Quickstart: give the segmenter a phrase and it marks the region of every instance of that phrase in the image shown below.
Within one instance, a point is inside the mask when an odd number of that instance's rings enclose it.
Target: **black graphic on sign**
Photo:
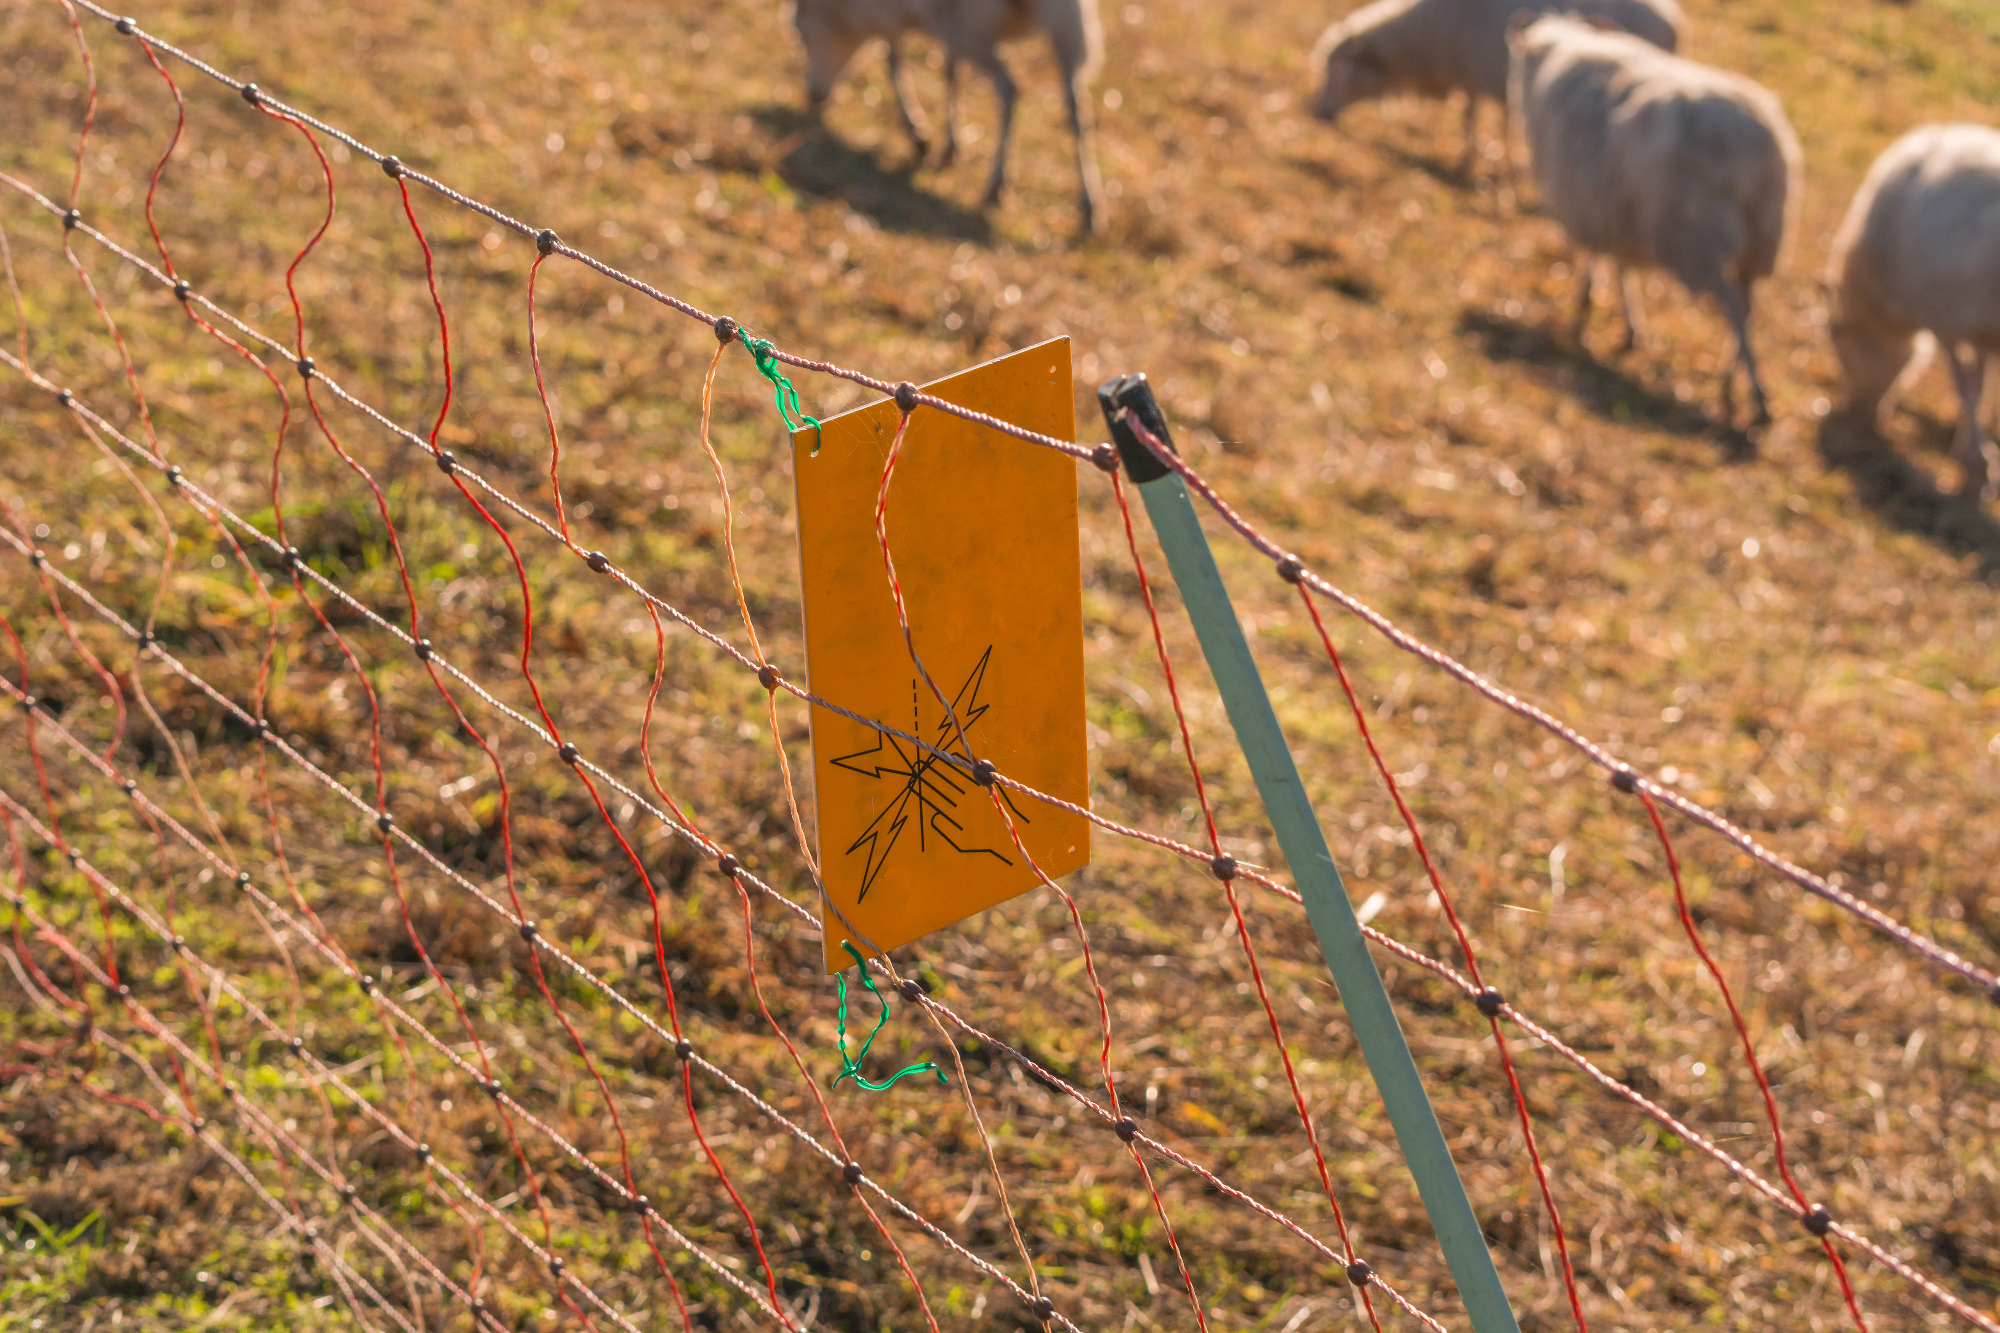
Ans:
[[[991,857],[1012,866],[1011,857],[994,848],[966,845],[967,829],[958,817],[963,799],[981,800],[968,775],[932,750],[923,750],[899,736],[879,732],[870,749],[835,758],[832,764],[872,780],[899,782],[897,794],[845,851],[866,858],[857,902],[864,899],[909,825],[915,823],[919,851],[926,850],[933,837],[959,855]],[[950,715],[941,714],[933,730],[935,748],[971,763],[965,741],[992,706],[980,699],[993,649],[989,644],[950,703],[959,725],[954,726]],[[912,735],[924,736],[920,705],[929,691],[912,679]],[[1027,818],[1007,799],[1016,818]]]

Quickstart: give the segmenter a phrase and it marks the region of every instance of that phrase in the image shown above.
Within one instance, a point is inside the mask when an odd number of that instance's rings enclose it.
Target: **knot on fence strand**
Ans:
[[[756,368],[773,385],[775,404],[790,431],[799,431],[809,424],[816,431],[815,451],[819,446],[818,433],[821,428],[820,420],[804,412],[796,389],[780,369],[774,345],[768,340],[752,336],[731,320],[718,322],[718,337],[722,335],[722,323],[733,325],[736,337],[752,355]]]
[[[850,1058],[846,1044],[846,1024],[848,1013],[848,994],[845,970],[835,973],[837,993],[837,1051],[842,1069],[829,1087],[837,1087],[843,1081],[851,1078],[859,1087],[869,1091],[886,1091],[906,1076],[927,1072],[934,1073],[940,1086],[948,1084],[948,1078],[934,1060],[925,1060],[908,1065],[879,1082],[870,1081],[862,1072],[859,1061],[866,1058],[873,1042],[887,1022],[889,1014],[886,998],[877,987],[860,952],[851,941],[842,941],[842,947],[853,960],[863,987],[876,997],[881,1007],[873,1028],[863,1042],[858,1055]]]

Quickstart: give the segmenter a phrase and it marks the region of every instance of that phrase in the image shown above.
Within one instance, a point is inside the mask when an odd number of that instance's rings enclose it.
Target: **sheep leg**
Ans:
[[[1475,177],[1477,158],[1477,115],[1479,100],[1477,95],[1467,92],[1463,116],[1464,145],[1461,174],[1469,184]]]
[[[1724,399],[1725,411],[1732,422],[1734,414],[1733,388],[1735,368],[1740,365],[1746,372],[1750,384],[1754,411],[1751,426],[1767,425],[1772,419],[1766,394],[1749,336],[1749,322],[1752,305],[1748,288],[1724,277],[1715,287],[1724,305],[1737,339],[1737,356],[1725,372],[1724,385]]]
[[[1093,110],[1090,103],[1090,94],[1081,69],[1066,71],[1065,88],[1070,124],[1075,141],[1080,185],[1079,215],[1081,233],[1094,234],[1103,231],[1102,187],[1094,144]]]
[[[1581,345],[1583,341],[1591,311],[1592,294],[1596,257],[1586,252],[1579,256],[1578,267],[1581,278],[1573,327],[1573,341]]]
[[[1630,353],[1638,346],[1643,336],[1639,321],[1635,275],[1621,263],[1617,268],[1618,289],[1625,334],[1619,349],[1620,353]]]
[[[901,121],[915,149],[917,161],[920,165],[929,152],[929,142],[923,114],[906,85],[897,39],[892,37],[888,42],[887,59],[889,80]]]
[[[1976,497],[1983,496],[1989,480],[1985,443],[1980,426],[1979,413],[1987,367],[1987,356],[1975,347],[1965,347],[1965,359],[1961,362],[1958,346],[1953,346],[1949,351],[1952,373],[1961,403],[1961,419],[1954,452],[1962,468],[1960,494]]]
[[[989,48],[976,62],[984,69],[993,85],[998,103],[999,123],[993,165],[982,204],[986,207],[996,206],[1004,192],[1007,160],[1017,93],[1017,86],[996,48]]]
[[[956,101],[958,60],[947,52],[944,75],[944,141],[939,163],[940,168],[951,166],[955,160],[958,143],[958,130],[956,116]]]

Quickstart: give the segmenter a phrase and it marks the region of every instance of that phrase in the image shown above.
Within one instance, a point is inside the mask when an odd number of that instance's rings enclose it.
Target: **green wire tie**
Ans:
[[[753,357],[756,367],[773,385],[776,406],[789,429],[796,431],[810,424],[815,430],[814,454],[819,450],[821,422],[803,411],[797,391],[779,367],[774,345],[768,340],[754,337],[739,326],[736,334]]]
[[[845,1032],[848,1012],[848,993],[844,970],[835,973],[838,999],[837,1022],[838,1040],[837,1047],[843,1069],[829,1087],[837,1087],[844,1080],[851,1078],[863,1089],[877,1092],[889,1090],[903,1077],[928,1071],[936,1074],[939,1085],[948,1085],[948,1078],[935,1061],[927,1060],[911,1064],[878,1083],[870,1081],[861,1071],[859,1061],[866,1058],[874,1040],[888,1020],[889,1007],[885,998],[873,982],[862,956],[851,941],[843,941],[843,947],[855,961],[864,988],[876,997],[882,1006],[874,1027],[863,1044],[858,1058],[850,1058],[847,1052]]]

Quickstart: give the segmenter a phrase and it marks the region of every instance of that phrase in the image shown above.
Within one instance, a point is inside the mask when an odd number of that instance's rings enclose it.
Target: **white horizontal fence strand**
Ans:
[[[1114,1127],[1118,1116],[1015,1048],[968,1021],[928,995],[923,1001],[973,1037],[994,1044],[1039,1081],[1058,1089],[1094,1113],[1105,1129]],[[1181,1152],[1142,1134],[1136,1140],[1174,1163],[1197,1173],[1212,1187],[1294,1232],[1328,1257],[1342,1259],[1331,1248],[1287,1216],[1226,1181]],[[1206,865],[1208,857],[1192,847],[1104,819],[1088,809],[1046,794],[1000,775],[997,780],[1028,797],[1077,813],[1112,831],[1144,841]],[[716,857],[723,849],[669,816],[650,800],[580,753],[576,764],[605,781],[666,828]],[[270,551],[283,553],[282,545],[184,476],[175,479],[174,490],[198,508],[218,515]],[[531,736],[553,750],[559,745],[540,724],[497,699],[478,682],[434,651],[431,660],[493,707],[526,728]],[[301,573],[365,619],[409,645],[416,643],[407,631],[377,613],[334,582],[302,562]],[[73,395],[68,406],[145,463],[164,472],[171,467],[123,434],[116,426]],[[434,859],[425,849],[398,826],[394,833],[516,927],[521,924],[510,911]],[[817,925],[809,909],[787,897],[747,869],[738,868],[737,876],[805,921]],[[554,956],[670,1042],[668,1035],[595,976],[557,952]],[[1414,1317],[1438,1329],[1435,1319],[1414,1305],[1377,1272],[1373,1282]],[[945,754],[926,743],[802,692],[814,704],[835,709],[860,722],[914,741],[936,754]],[[246,710],[214,693],[204,680],[197,685],[250,724],[256,721]],[[358,797],[346,792],[347,799],[372,819],[376,811]],[[1289,893],[1275,882],[1245,869],[1242,876]],[[50,571],[107,615],[81,588],[56,571]],[[737,1093],[764,1107],[761,1099],[738,1083]],[[19,363],[2,347],[0,360],[19,368]],[[783,1122],[783,1115],[765,1106],[766,1113]],[[871,968],[885,970],[881,961],[870,958]],[[822,1146],[820,1151],[836,1162],[838,1156]],[[967,762],[958,755],[947,755],[959,765]],[[899,1210],[904,1206],[892,1198],[888,1201]],[[176,664],[173,669],[186,676],[185,669]],[[14,540],[0,529],[0,539]],[[918,1221],[928,1231],[930,1223]]]
[[[1990,994],[2000,997],[2000,982],[1996,982],[1992,973],[1960,957],[1899,922],[1887,914],[1857,899],[1817,876],[1770,852],[1747,833],[1705,808],[1651,782],[1633,775],[1635,781],[1663,803],[1681,812],[1684,816],[1722,836],[1747,854],[1779,872],[1808,890],[1858,915],[1899,942],[1922,953],[1936,962],[1985,987]],[[1629,772],[1610,755],[1567,724],[1531,704],[1521,700],[1447,655],[1401,630],[1386,618],[1317,575],[1308,571],[1303,574],[1303,582],[1360,616],[1368,623],[1395,643],[1446,671],[1493,702],[1552,731],[1566,742],[1582,751],[1595,762],[1613,772]],[[1233,509],[1182,461],[1168,457],[1169,464],[1176,467],[1191,486],[1224,516],[1225,520],[1256,548],[1275,559],[1281,558],[1285,554]],[[713,326],[718,322],[717,318],[655,290],[587,255],[558,244],[555,251],[577,260],[666,304]],[[462,205],[471,208],[524,235],[534,236],[536,230],[487,206],[458,193],[436,181],[419,173],[406,171],[406,175]],[[932,400],[925,396],[921,401],[951,411],[956,415],[995,426],[1028,442],[1056,448],[1075,457],[1088,457],[1089,451],[1067,443],[1037,436],[1034,432],[1025,432],[1006,423],[1000,422]],[[660,607],[738,660],[741,665],[754,669],[755,664],[731,645],[701,628],[669,605],[656,598],[621,571],[614,571],[613,576],[654,605]],[[601,769],[586,762],[582,766],[604,778],[617,790],[645,806],[654,817],[681,836],[689,838],[712,855],[716,850],[713,844],[677,824],[630,789],[617,782]],[[780,359],[791,365],[845,377],[859,384],[889,393],[894,388],[888,382],[861,375],[824,362],[818,362],[780,353]],[[1947,1300],[1955,1299],[1906,1266],[1897,1267],[1901,1263],[1863,1239],[1855,1239],[1843,1228],[1836,1228],[1837,1233],[1874,1254],[1924,1289]],[[383,156],[334,128],[265,97],[266,103],[288,115],[294,116],[339,139],[351,147],[378,162]],[[329,384],[330,389],[359,410],[363,411],[392,431],[427,451],[430,446],[409,432],[396,426],[372,408],[349,395],[337,386]],[[483,480],[468,477],[484,490],[514,511],[542,528],[551,535],[561,539],[547,523]],[[552,743],[544,732],[517,713],[500,703],[468,677],[447,665],[449,672],[478,693],[491,705],[507,713],[529,726],[536,735],[547,743]],[[1191,848],[1185,849],[1170,840],[1136,830],[1127,830],[1103,820],[1099,817],[1091,816],[1100,825],[1136,836],[1179,854],[1189,854],[1195,859],[1204,859],[1200,853]],[[242,85],[183,52],[164,43],[153,42],[158,47],[233,88],[241,89]],[[894,730],[808,695],[789,682],[784,682],[785,687],[795,695],[809,702],[838,711],[878,730],[890,732]],[[233,325],[289,359],[290,353],[274,340],[257,333],[224,312],[217,311]],[[810,920],[809,910],[776,893],[774,889],[746,874],[744,878],[756,884],[762,892],[783,903],[796,913]],[[1004,779],[1005,784],[1029,797],[1047,800],[1054,804],[1068,805]],[[939,1003],[925,998],[926,1004],[945,1013],[968,1032],[977,1032]],[[87,0],[78,0],[82,7],[107,20],[114,20],[114,15]],[[1031,1070],[1039,1067],[1001,1043],[995,1042]],[[1373,930],[1368,933],[1387,947],[1402,948]],[[307,570],[313,577],[334,591],[336,595],[344,595],[315,572]],[[1284,893],[1283,887],[1260,876],[1250,876]],[[36,199],[52,212],[61,212],[45,199],[35,194]],[[150,270],[151,266],[124,251],[124,257]],[[373,617],[377,623],[395,633],[400,633],[395,627],[377,617]],[[1985,1321],[1975,1313],[1969,1316],[1984,1327],[1992,1327],[1990,1321]],[[5,182],[26,193],[34,194],[9,178]],[[1436,960],[1424,960],[1419,964],[1437,970]],[[104,238],[91,233],[98,240],[113,249],[118,249]],[[131,24],[121,22],[121,30],[131,32],[135,30]],[[1254,1207],[1262,1208],[1246,1195],[1239,1196]],[[572,545],[571,551],[581,557],[583,553]],[[218,309],[203,299],[202,304],[210,309]],[[408,842],[415,843],[398,829],[398,833]],[[1588,1067],[1588,1062],[1576,1055],[1575,1059]],[[155,276],[164,281],[164,275],[152,270]],[[242,521],[229,513],[230,518],[240,525]],[[1553,1043],[1552,1049],[1562,1049],[1559,1043]],[[1270,1214],[1281,1219],[1283,1214]],[[1060,1085],[1060,1080],[1052,1080],[1055,1084]],[[144,37],[151,43],[155,39]],[[934,747],[923,746],[927,751]],[[89,228],[78,228],[87,232]],[[1073,1096],[1082,1096],[1073,1092]],[[1529,1020],[1519,1019],[1525,1023]]]
[[[1139,441],[1208,503],[1249,545],[1275,562],[1298,567],[1301,582],[1346,609],[1398,647],[1441,670],[1501,708],[1548,731],[1608,773],[1628,775],[1634,785],[1699,826],[1720,835],[1746,855],[1813,894],[1857,916],[1888,937],[1980,987],[1992,999],[2000,1003],[2000,976],[1966,959],[1818,875],[1778,855],[1725,817],[1634,771],[1603,746],[1539,706],[1526,701],[1440,649],[1403,630],[1388,617],[1310,569],[1231,506],[1207,480],[1133,416],[1125,419]]]
[[[970,1035],[993,1043],[1046,1084],[1070,1095],[1073,1099],[1095,1111],[1104,1123],[1109,1124],[1113,1119],[1108,1109],[1102,1107],[1055,1075],[996,1038],[961,1017],[942,1004],[926,996],[923,1003],[937,1010]],[[2000,1327],[1945,1291],[1908,1264],[1894,1257],[1873,1242],[1860,1237],[1855,1243],[1915,1285],[1991,1333],[2000,1333]],[[1279,1212],[1264,1205],[1245,1192],[1228,1185],[1180,1153],[1142,1134],[1141,1141],[1165,1158],[1199,1173],[1222,1192],[1244,1203],[1261,1214],[1288,1227],[1319,1249],[1330,1253],[1325,1246]],[[519,925],[505,907],[489,897],[430,855],[426,849],[398,826],[393,832],[438,869],[481,898],[485,904],[512,924]],[[608,995],[660,1035],[667,1036],[649,1018],[642,1014],[617,992],[560,951],[554,951],[551,955],[603,993]],[[197,502],[208,504],[269,548],[281,550],[273,538],[248,523],[183,478],[175,488],[190,492]],[[790,1132],[810,1137],[809,1133],[794,1125],[748,1089],[737,1083],[726,1074],[697,1055],[694,1062],[727,1084],[733,1085],[733,1090],[757,1106],[776,1121],[786,1126]],[[407,634],[354,599],[341,588],[306,566],[302,566],[322,587],[385,629],[411,643]],[[1646,1100],[1605,1076],[1593,1076],[1607,1088],[1656,1119],[1663,1117],[1678,1134],[1687,1128]],[[72,401],[71,407],[86,416],[119,441],[127,450],[159,467],[166,467],[117,430],[115,426],[77,401]],[[468,676],[440,661],[445,668],[489,702],[507,712],[546,744],[553,745],[553,741],[534,723],[500,703]],[[583,761],[586,766],[633,799],[645,805],[661,823],[685,836],[691,836],[683,827],[660,812],[642,797],[596,766]],[[1366,933],[1379,944],[1389,947],[1441,976],[1451,972],[1448,967],[1402,946],[1370,928]],[[171,667],[239,716],[245,723],[254,723],[255,718],[225,698],[176,663],[170,663]],[[117,623],[129,636],[136,637],[136,632],[119,620],[86,592],[58,570],[51,569],[52,573],[103,615]],[[807,919],[811,920],[809,910],[793,902],[746,872],[740,872],[745,880],[754,883],[765,893]],[[1746,1180],[1763,1189],[1769,1189],[1768,1184],[1718,1149],[1711,1155]],[[1264,875],[1246,870],[1244,876],[1295,900],[1295,892]],[[1410,1304],[1391,1286],[1377,1280],[1385,1292],[1419,1319],[1429,1324],[1436,1322]],[[1595,1069],[1588,1061],[1563,1044],[1549,1037],[1550,1046],[1575,1061],[1589,1073]],[[356,808],[365,815],[372,816],[374,810],[357,796],[339,789]],[[308,762],[289,749],[282,740],[274,738],[275,742],[309,771],[317,772]],[[27,549],[10,533],[0,528],[0,537],[26,554]],[[905,1205],[884,1192],[884,1199],[900,1213],[905,1213]],[[20,369],[19,363],[4,350],[0,348],[0,359]],[[830,1161],[838,1161],[838,1156],[819,1144],[817,1149]],[[926,1231],[931,1230],[928,1220],[911,1217]],[[1192,859],[1206,859],[1190,847],[1186,852]],[[1452,974],[1453,983],[1465,988],[1471,985]],[[167,655],[156,646],[151,650],[167,661]],[[330,778],[320,776],[321,781],[337,788]],[[545,948],[547,943],[538,937],[537,944]],[[1543,1035],[1543,1029],[1534,1029],[1538,1037]],[[1027,788],[1027,795],[1040,795]]]
[[[1509,1007],[1507,1014],[1607,1089],[1676,1133],[1703,1144],[1705,1152],[1762,1193],[1775,1188],[1655,1104],[1601,1072],[1582,1055]],[[1856,1235],[1856,1244],[1917,1287],[1988,1333],[2000,1333],[2000,1325],[1951,1295],[1913,1267],[1870,1241],[1843,1229],[1843,1236]],[[991,1042],[1040,1080],[1092,1109],[1107,1125],[1113,1118],[1109,1112],[1053,1073],[926,995],[923,1002],[978,1039]],[[1140,1140],[1165,1158],[1197,1172],[1218,1189],[1297,1233],[1326,1254],[1332,1251],[1277,1212],[1220,1179],[1170,1147],[1141,1134]],[[673,1038],[625,997],[538,933],[534,943],[664,1039]],[[1453,969],[1369,927],[1363,929],[1371,940],[1450,982],[1471,997],[1479,989]],[[398,825],[391,831],[437,869],[513,925],[522,924],[503,906],[442,862]],[[803,1141],[813,1137],[697,1053],[691,1060]],[[251,726],[256,719],[154,644],[149,650],[171,669]],[[299,766],[349,801],[363,817],[373,817],[373,807],[335,782],[274,733],[270,739]],[[48,571],[101,615],[135,640],[138,632],[58,569]],[[957,1249],[956,1243],[931,1230],[934,1225],[868,1180],[892,1208]],[[1412,1315],[1435,1328],[1436,1322],[1377,1276],[1374,1283]],[[1296,901],[1296,892],[1260,873],[1244,870],[1241,875]],[[26,555],[29,549],[10,532],[0,527],[0,539]],[[832,1163],[839,1157],[812,1139],[816,1149]],[[16,695],[10,684],[0,679],[0,687]],[[1793,1201],[1773,1196],[1787,1208]],[[1032,1298],[1016,1285],[1024,1301]],[[107,430],[116,429],[93,415]],[[985,1262],[966,1252],[976,1265]],[[0,359],[13,360],[2,349]]]
[[[146,1056],[97,1025],[92,1028],[90,1038],[134,1065],[162,1099],[154,1109],[177,1122],[213,1152],[250,1187],[264,1205],[278,1215],[284,1228],[310,1244],[319,1260],[326,1263],[350,1304],[359,1304],[346,1283],[355,1283],[408,1333],[419,1333],[379,1291],[332,1248],[310,1223],[301,1223],[253,1172],[190,1111],[175,1107],[182,1099],[159,1075]],[[55,1006],[28,977],[12,947],[0,943],[0,954],[32,1003],[43,1012],[55,1011]],[[363,1328],[372,1328],[357,1308],[352,1311]],[[507,1333],[495,1324],[484,1324],[489,1333]]]
[[[226,973],[204,960],[188,944],[174,945],[175,936],[155,917],[82,856],[72,852],[71,863],[181,961],[193,965],[272,1037],[289,1047],[294,1036],[249,998]],[[438,1174],[504,1230],[539,1263],[629,1333],[640,1333],[634,1325],[564,1264],[551,1266],[558,1257],[528,1236],[457,1173],[429,1154],[423,1164]],[[351,1102],[401,1146],[415,1153],[421,1142],[342,1079],[338,1073],[305,1048],[295,1053],[322,1081]],[[173,1044],[183,1060],[193,1063],[221,1086],[233,1104],[242,1093],[163,1026],[157,1035]],[[4,789],[0,787],[0,806],[6,807],[52,847],[58,846],[54,834]],[[39,929],[55,929],[22,899],[13,904],[35,919]],[[145,1010],[133,997],[125,996],[126,1002]],[[328,1176],[328,1184],[345,1183]],[[100,973],[101,985],[110,981]],[[690,1247],[698,1258],[703,1253]]]
[[[362,971],[247,877],[239,882],[242,889],[262,908],[297,933],[337,971],[358,985],[374,1003],[422,1040],[484,1092],[496,1099],[627,1205],[636,1205],[642,1197],[593,1161],[579,1147],[496,1084],[490,1087],[484,1074],[440,1036],[387,996],[379,985],[364,985]],[[167,827],[182,842],[225,876],[234,877],[236,868],[134,784],[125,792],[134,804]],[[656,1212],[648,1209],[653,1222],[661,1226],[671,1240],[751,1299],[763,1304],[767,1299]],[[40,724],[54,734],[75,757],[115,782],[124,781],[123,775],[78,739],[38,704],[31,705]],[[22,700],[14,684],[0,678],[0,691]]]
[[[1858,916],[1889,937],[1981,987],[1991,997],[2000,1001],[2000,974],[1975,964],[1820,876],[1775,853],[1720,814],[1634,772],[1633,779],[1656,799],[1802,888]],[[1575,727],[1519,697],[1444,652],[1404,631],[1386,616],[1301,564],[1303,582],[1351,612],[1399,647],[1437,667],[1497,705],[1551,732],[1608,772],[1632,771]],[[1276,561],[1296,560],[1229,504],[1193,467],[1135,423],[1135,434],[1256,549]],[[623,571],[611,566],[604,571],[754,672],[759,664],[643,587]],[[915,744],[943,760],[969,769],[969,762],[891,727],[810,695],[786,679],[780,686],[799,698]],[[999,429],[1031,443],[1057,448],[1083,459],[1089,451],[920,394],[922,402]],[[559,250],[671,306],[713,324],[713,318],[567,246]],[[393,422],[324,376],[315,374],[336,395],[434,458],[438,452],[426,441]],[[455,469],[507,508],[563,541],[556,529],[503,491],[461,466]],[[405,174],[527,236],[535,229],[413,172]],[[891,394],[895,385],[821,362],[779,354],[788,364],[842,376]],[[290,350],[196,293],[190,296],[246,335],[289,359]],[[78,229],[167,285],[173,284],[161,270],[81,223]],[[341,132],[289,108],[285,109],[379,162],[383,156]],[[48,211],[60,216],[65,210],[24,184],[0,172],[0,181],[30,197]],[[244,86],[169,45],[155,44],[236,89]],[[1060,804],[1004,777],[999,780],[1023,794]],[[75,0],[101,17],[111,17],[88,0]],[[564,541],[580,560],[587,553]]]
[[[1002,1271],[955,1240],[940,1227],[866,1175],[862,1181],[891,1208],[986,1275],[1006,1285],[1027,1306],[1036,1298]],[[844,1159],[697,1050],[688,1061],[772,1120],[775,1124],[837,1166],[844,1166]],[[670,1045],[676,1040],[657,1021],[574,957],[551,942],[544,932],[536,931],[532,944]],[[526,922],[435,855],[398,824],[389,831],[428,864],[517,930]],[[255,717],[155,643],[145,651],[249,727],[255,725]],[[266,739],[297,766],[371,820],[375,809],[321,769],[274,732]],[[47,571],[101,617],[136,641],[139,632],[59,569]],[[0,527],[0,540],[25,556],[31,551],[13,532]],[[1077,1328],[1059,1310],[1051,1317],[1064,1328]],[[20,693],[11,683],[0,678],[0,689],[19,699]]]
[[[181,1039],[128,990],[118,998],[131,1011],[138,1025],[172,1048],[179,1060],[216,1084],[238,1118],[245,1121],[275,1149],[280,1147],[336,1189],[346,1181],[338,1172],[330,1170],[250,1103],[238,1086]],[[72,864],[120,904],[120,908],[167,944],[181,962],[192,962],[268,1029],[288,1042],[291,1037],[245,1000],[223,973],[202,961],[184,946],[176,949],[156,921],[80,855],[71,856]],[[71,960],[107,991],[118,993],[120,987],[27,899],[24,894],[4,897]],[[436,1282],[470,1308],[474,1298],[439,1270],[434,1263],[387,1222],[357,1199],[347,1205],[379,1226]],[[315,1065],[334,1087],[409,1148],[417,1144],[309,1054],[300,1057]],[[60,847],[53,833],[5,789],[0,787],[0,803],[52,848]],[[252,1174],[243,1177],[271,1201],[296,1231],[300,1229],[296,1220]],[[198,1132],[205,1132],[190,1108],[183,1121]],[[459,1184],[447,1169],[433,1162],[434,1169]],[[408,1333],[419,1332],[397,1315]],[[317,1246],[317,1236],[305,1235]],[[627,1323],[628,1333],[639,1333]]]

